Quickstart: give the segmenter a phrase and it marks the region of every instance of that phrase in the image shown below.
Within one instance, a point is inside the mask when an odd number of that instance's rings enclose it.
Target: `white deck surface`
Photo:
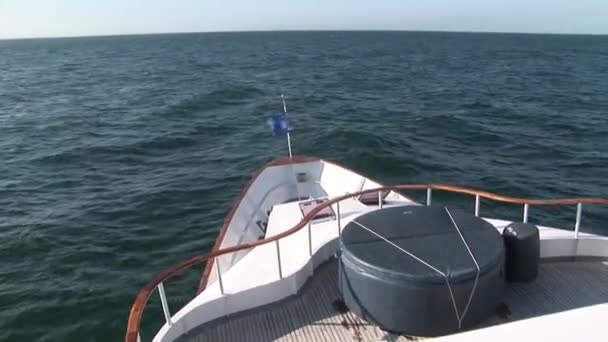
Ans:
[[[272,243],[255,248],[245,257],[228,271],[223,277],[224,288],[226,293],[236,293],[251,288],[280,280],[276,244]],[[308,264],[311,259],[308,241],[308,229],[304,228],[292,235],[284,238],[279,241],[282,277],[287,278],[294,275]],[[276,235],[296,225],[303,218],[298,201],[274,206],[269,218],[266,237]],[[337,220],[331,219],[322,219],[311,223],[312,254],[316,254],[323,247],[327,248],[328,243],[336,243],[338,236],[338,229]],[[340,203],[341,221],[342,228],[353,219],[366,212],[377,209],[377,207],[367,206],[355,200],[347,200]],[[322,262],[332,255],[335,250],[335,246],[331,246],[330,253],[314,264]],[[335,204],[332,209],[337,212]]]

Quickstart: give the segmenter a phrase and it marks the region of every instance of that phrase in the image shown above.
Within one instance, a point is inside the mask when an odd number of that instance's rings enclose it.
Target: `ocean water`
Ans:
[[[464,185],[508,195],[537,198],[608,195],[608,36],[582,36],[389,32],[272,32],[195,34],[0,41],[0,341],[118,341],[123,338],[130,306],[138,290],[156,273],[187,257],[208,252],[237,193],[257,168],[274,157],[286,154],[285,140],[271,136],[265,122],[268,115],[281,109],[279,93],[288,96],[294,153],[328,158],[387,184],[429,182]],[[197,268],[167,285],[173,312],[192,295],[202,268]],[[531,221],[573,227],[575,208],[530,208]],[[582,229],[608,234],[608,207],[586,207]],[[144,317],[145,337],[150,337],[163,318],[155,294]],[[509,218],[520,217],[522,208],[482,202],[482,213]],[[472,209],[472,198],[434,194],[435,200]]]

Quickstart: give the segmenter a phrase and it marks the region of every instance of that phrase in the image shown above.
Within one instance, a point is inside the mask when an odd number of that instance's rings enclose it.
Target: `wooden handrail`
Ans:
[[[438,184],[405,184],[407,185],[386,186],[365,190],[336,197],[316,206],[293,227],[279,234],[263,239],[222,249],[203,256],[197,256],[181,262],[174,266],[158,274],[140,290],[131,308],[125,339],[125,342],[137,342],[140,323],[144,308],[151,294],[157,286],[177,273],[194,265],[203,263],[222,255],[247,249],[273,242],[293,234],[303,228],[324,208],[346,199],[362,195],[381,191],[416,190],[424,190],[429,189],[446,191],[477,196],[500,202],[520,204],[539,205],[589,204],[593,203],[600,204],[608,204],[608,198],[582,198],[560,199],[527,199],[504,196],[484,191],[457,186]]]

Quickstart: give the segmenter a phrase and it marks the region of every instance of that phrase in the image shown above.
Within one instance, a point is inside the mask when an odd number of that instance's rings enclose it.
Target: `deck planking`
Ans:
[[[337,277],[337,262],[333,259],[318,267],[314,275],[297,295],[272,304],[220,319],[201,326],[180,338],[179,342],[236,341],[252,342],[265,341],[408,341],[424,339],[419,337],[396,335],[382,331],[379,327],[360,318],[341,305]],[[540,265],[539,275],[536,281],[526,284],[509,284],[504,303],[495,315],[478,327],[483,327],[608,302],[608,262],[595,260],[569,262],[564,260],[544,262]]]

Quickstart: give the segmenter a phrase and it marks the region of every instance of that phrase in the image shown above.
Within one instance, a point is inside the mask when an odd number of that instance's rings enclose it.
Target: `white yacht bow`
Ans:
[[[166,322],[155,335],[152,341],[201,340],[237,340],[246,336],[251,340],[283,339],[288,340],[330,340],[353,336],[348,324],[319,324],[335,316],[357,321],[362,328],[358,334],[361,339],[377,340],[391,336],[375,325],[338,308],[333,316],[326,313],[318,317],[292,303],[299,300],[301,306],[332,307],[333,300],[306,297],[307,286],[328,287],[319,294],[332,293],[335,284],[335,266],[324,266],[335,261],[336,252],[340,249],[340,235],[345,226],[367,213],[396,206],[421,206],[401,193],[408,191],[426,191],[426,206],[432,205],[432,191],[455,192],[471,196],[474,209],[470,216],[481,217],[500,232],[513,221],[482,217],[481,199],[522,205],[522,222],[528,222],[528,216],[535,206],[545,205],[576,206],[577,212],[573,230],[539,226],[541,262],[558,260],[573,267],[580,263],[570,258],[591,257],[600,259],[608,257],[608,238],[580,231],[583,206],[608,203],[608,199],[596,198],[549,200],[519,199],[461,187],[432,184],[417,184],[384,186],[351,170],[318,158],[296,156],[274,160],[261,169],[244,188],[228,215],[210,254],[189,259],[158,275],[139,292],[131,311],[125,341],[134,342],[140,339],[140,323],[146,303],[154,290],[158,290]],[[202,263],[206,264],[197,294],[182,308],[172,314],[163,284],[180,271]],[[544,315],[547,311],[537,310],[540,317],[534,318],[528,313],[515,318],[530,318],[514,324],[518,330],[511,336],[540,336],[534,327],[544,327],[550,320],[561,321],[563,316]],[[511,333],[491,317],[487,317],[493,326],[467,333],[448,336],[443,338],[481,340],[506,338]],[[596,278],[586,280],[594,285],[608,279],[608,265],[594,259],[592,266],[585,275]],[[276,320],[278,316],[272,316],[273,305],[294,308],[293,316],[282,316],[282,320],[297,320],[289,329],[289,321],[280,329],[267,323]],[[608,283],[602,283],[599,288],[600,294],[580,294],[586,298],[567,299],[585,304],[590,295],[598,305],[608,300]],[[513,296],[509,311],[517,312],[516,304],[534,312],[534,305]],[[544,280],[547,272],[562,272],[541,265],[538,283]],[[606,309],[589,306],[589,312]],[[598,323],[597,333],[606,336]],[[249,328],[243,328],[244,321]]]

